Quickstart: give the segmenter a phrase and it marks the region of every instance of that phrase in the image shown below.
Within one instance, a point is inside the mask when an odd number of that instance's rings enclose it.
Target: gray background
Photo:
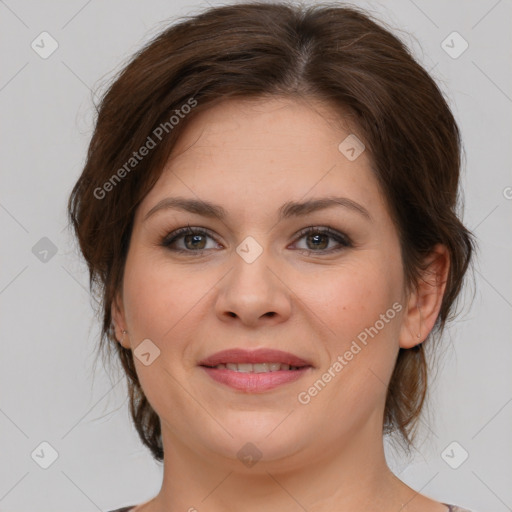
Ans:
[[[177,16],[199,12],[207,3],[181,1],[51,0],[45,2],[0,0],[1,74],[0,78],[1,140],[2,147],[0,205],[2,248],[0,271],[0,511],[102,511],[146,501],[160,490],[161,470],[140,443],[128,415],[126,391],[121,372],[94,365],[99,325],[92,313],[86,269],[67,230],[65,211],[67,197],[82,168],[94,118],[91,89],[101,94],[107,79],[139,48]],[[473,289],[467,288],[467,297],[475,293],[474,301],[446,334],[418,445],[411,459],[388,450],[390,467],[410,486],[433,498],[483,512],[512,510],[512,404],[510,331],[512,327],[511,156],[511,0],[453,1],[395,0],[386,2],[358,2],[392,25],[442,87],[460,124],[465,146],[464,223],[477,234],[480,248],[475,267]],[[44,60],[30,45],[45,30],[58,42],[58,49]],[[52,454],[43,442],[48,442],[59,456],[46,470],[40,467]],[[464,46],[459,36],[445,39],[456,30],[469,45],[465,53],[453,58]],[[462,460],[463,448],[470,456],[456,469],[451,468]],[[205,509],[199,496],[195,507]]]

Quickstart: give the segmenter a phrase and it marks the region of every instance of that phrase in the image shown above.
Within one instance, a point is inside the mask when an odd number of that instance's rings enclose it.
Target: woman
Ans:
[[[148,502],[118,511],[157,512],[180,510],[361,511],[455,512],[465,509],[436,501],[408,487],[391,472],[384,457],[383,434],[394,432],[410,447],[427,389],[425,344],[436,342],[451,312],[471,259],[474,241],[456,214],[460,159],[459,131],[439,88],[398,39],[358,9],[327,5],[301,7],[279,3],[253,3],[213,8],[170,27],[142,50],[121,73],[102,100],[84,169],[70,197],[69,213],[92,278],[101,298],[103,320],[101,345],[114,346],[128,378],[132,418],[142,441],[165,469],[161,492]]]

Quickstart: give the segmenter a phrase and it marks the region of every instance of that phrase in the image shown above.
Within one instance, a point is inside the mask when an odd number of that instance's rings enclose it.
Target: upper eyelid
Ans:
[[[297,237],[297,236],[301,238],[312,232],[316,232],[327,235],[333,237],[340,237],[348,241],[350,240],[348,236],[344,232],[328,226],[317,225],[319,226],[311,226],[304,228],[298,231],[294,236]]]
[[[352,244],[351,238],[343,232],[329,226],[323,225],[313,225],[301,229],[293,235],[295,241],[300,240],[311,232],[315,233],[315,231],[328,236],[334,240],[336,237],[341,238],[342,242],[338,241],[337,243],[345,242],[347,246]],[[162,238],[165,242],[168,239],[173,242],[177,239],[192,233],[193,234],[204,234],[213,239],[216,243],[220,243],[212,231],[207,228],[187,225],[187,226],[175,229]],[[201,249],[196,251],[187,251],[190,252],[199,252],[207,249]],[[323,251],[315,251],[319,253]]]

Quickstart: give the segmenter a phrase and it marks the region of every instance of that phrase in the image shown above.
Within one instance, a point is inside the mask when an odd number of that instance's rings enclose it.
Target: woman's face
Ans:
[[[317,103],[314,109],[293,100],[274,99],[257,101],[231,100],[202,113],[188,126],[159,180],[137,209],[124,276],[123,291],[114,310],[115,323],[128,331],[122,345],[134,350],[136,368],[144,393],[161,419],[164,442],[221,460],[249,457],[293,465],[319,459],[349,441],[382,441],[382,423],[387,387],[400,346],[410,346],[419,328],[409,324],[398,236],[371,168],[367,150],[361,153],[350,134],[327,120],[328,109]],[[283,351],[301,360],[291,361],[303,369],[286,369],[287,356],[263,352],[248,366],[253,351],[260,349]],[[200,364],[220,352],[240,349],[208,362],[231,365],[210,370]],[[189,226],[193,232],[176,235],[175,230]],[[190,204],[188,209],[170,201],[177,198]],[[337,198],[323,207],[316,201]],[[200,201],[212,206],[193,209]]]

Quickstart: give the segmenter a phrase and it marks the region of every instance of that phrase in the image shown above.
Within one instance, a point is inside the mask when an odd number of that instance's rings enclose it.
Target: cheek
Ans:
[[[316,403],[320,411],[328,404],[336,404],[336,408],[329,406],[333,422],[341,424],[349,418],[356,422],[371,414],[384,404],[388,385],[395,365],[398,348],[398,337],[400,322],[401,296],[391,269],[386,273],[379,266],[358,270],[354,267],[350,272],[342,273],[325,282],[326,293],[321,296],[311,297],[308,306],[314,309],[321,321],[316,326],[328,326],[319,337],[327,357],[323,358],[321,374],[324,382],[329,382]]]
[[[380,263],[373,258],[359,258],[357,264],[351,264],[335,269],[331,269],[323,275],[312,278],[306,284],[302,276],[302,296],[308,307],[313,311],[324,326],[329,328],[330,338],[334,337],[341,346],[350,341],[360,332],[373,325],[380,319],[380,315],[392,308],[393,303],[401,301],[401,273],[400,266]],[[391,322],[387,326],[391,326]]]
[[[123,291],[124,289],[124,302],[128,320],[139,337],[161,340],[173,327],[194,305],[204,292],[204,282],[201,286],[199,273],[187,274],[186,280],[178,268],[171,272],[168,264],[157,261],[140,251],[127,259]]]
[[[199,322],[193,315],[199,313],[201,297],[205,294],[205,280],[199,272],[185,274],[177,268],[171,271],[168,262],[156,261],[152,255],[141,250],[130,255],[127,260],[123,288],[123,297],[127,320],[131,330],[131,340],[133,350],[145,339],[153,341],[160,351],[159,355],[148,367],[134,357],[137,374],[143,390],[152,407],[160,417],[164,417],[171,403],[177,410],[185,410],[190,407],[190,398],[179,383],[187,377],[188,366],[184,364],[184,354],[186,353],[189,333]]]

